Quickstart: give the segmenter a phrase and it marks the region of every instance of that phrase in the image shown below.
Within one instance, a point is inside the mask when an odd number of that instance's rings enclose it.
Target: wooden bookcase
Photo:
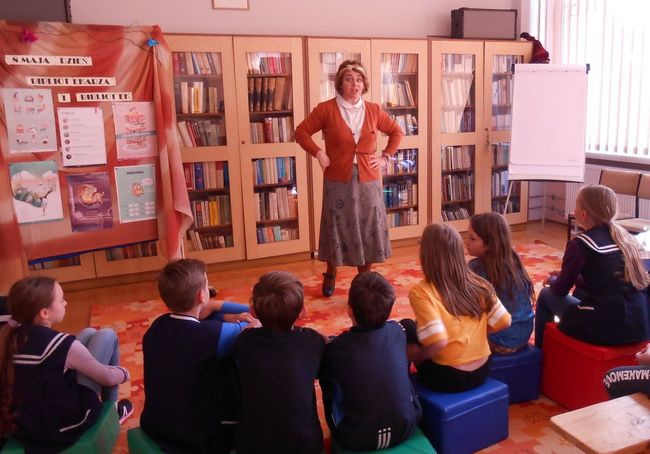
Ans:
[[[427,40],[408,40],[404,39],[378,40],[372,39],[371,44],[373,81],[372,100],[380,105],[402,128],[405,133],[397,153],[384,170],[383,189],[391,240],[418,237],[428,222],[428,129],[427,125],[428,113],[427,89],[428,85]],[[382,134],[378,139],[379,152],[387,145],[388,137]]]
[[[96,273],[93,252],[89,253],[79,254],[62,259],[47,260],[33,265],[29,265],[29,274],[33,276],[46,276],[54,278],[60,282],[67,282],[88,279],[92,279],[96,277]]]
[[[243,259],[246,253],[241,188],[241,177],[238,128],[237,123],[232,36],[167,35],[166,39],[172,51],[174,78],[174,89],[178,132],[189,197],[195,221],[184,237],[184,253],[186,257],[197,258],[209,263]]]
[[[368,71],[371,84],[369,92],[364,95],[365,99],[372,100],[372,81],[370,40],[364,39],[306,38],[308,94],[308,111],[310,112],[320,103],[336,97],[335,84],[335,77],[339,64],[347,59],[354,59],[362,62]],[[323,173],[317,160],[308,157],[310,163],[311,191],[311,216],[313,228],[312,230],[311,251],[317,251],[319,243],[323,189]],[[314,135],[313,140],[324,149],[324,141],[321,133]]]
[[[297,37],[234,37],[235,88],[237,104],[242,184],[243,216],[246,241],[246,257],[250,259],[309,251],[310,246],[307,171],[306,153],[295,143],[294,129],[304,118],[303,52],[302,39]]]
[[[430,39],[431,68],[431,100],[432,186],[432,217],[434,221],[450,222],[460,231],[468,230],[468,218],[475,214],[492,210],[503,212],[507,191],[507,152],[509,145],[512,83],[512,75],[508,62],[527,62],[530,58],[531,45],[527,42],[494,42],[458,40]],[[527,218],[527,184],[517,182],[513,187],[509,205],[508,221],[512,223],[526,222]],[[436,187],[440,187],[440,197],[436,196]]]

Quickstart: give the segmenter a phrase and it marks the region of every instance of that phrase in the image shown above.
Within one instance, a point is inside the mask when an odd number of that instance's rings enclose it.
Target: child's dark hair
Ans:
[[[205,264],[201,261],[196,259],[180,259],[167,264],[159,274],[157,278],[158,289],[161,297],[167,307],[174,312],[186,312],[192,309],[196,303],[196,296],[205,286],[207,281]]]
[[[252,302],[256,316],[264,327],[277,332],[286,332],[290,331],[301,312],[304,305],[304,290],[303,285],[297,277],[289,272],[275,271],[263,274],[253,288]]]
[[[32,324],[42,309],[50,307],[53,301],[56,281],[52,278],[41,276],[23,278],[13,284],[7,297],[7,306],[13,321],[0,329],[0,438],[6,438],[15,428],[12,409],[13,405],[14,370],[13,357],[25,340],[25,336],[20,327]]]
[[[473,215],[470,219],[470,225],[473,231],[478,235],[485,245],[487,251],[483,259],[488,280],[495,287],[507,287],[510,297],[513,297],[514,289],[526,291],[529,296],[534,300],[534,288],[531,280],[512,244],[510,228],[502,214],[492,212]]]
[[[392,285],[379,273],[370,271],[358,274],[352,281],[349,291],[348,303],[352,310],[356,323],[360,326],[366,328],[377,328],[382,326],[388,318],[392,309],[395,299],[395,294]]]

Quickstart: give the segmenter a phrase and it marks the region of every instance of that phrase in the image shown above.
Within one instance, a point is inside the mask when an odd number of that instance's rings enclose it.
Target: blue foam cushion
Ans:
[[[506,384],[509,389],[509,400],[510,404],[539,399],[542,367],[542,350],[528,344],[527,347],[515,353],[506,355],[492,355],[491,360],[490,373],[490,377]]]

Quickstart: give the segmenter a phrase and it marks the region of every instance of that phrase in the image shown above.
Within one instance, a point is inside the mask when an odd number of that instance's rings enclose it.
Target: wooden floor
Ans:
[[[109,304],[158,298],[158,294],[153,279],[153,274],[149,273],[143,276],[144,281],[135,283],[120,283],[108,286],[82,290],[70,290],[79,287],[78,283],[64,285],[65,297],[68,303],[66,316],[63,322],[54,328],[73,334],[78,332],[89,324],[91,306],[99,304]],[[209,282],[218,288],[226,285],[230,287],[244,285],[250,286],[255,283],[260,275],[270,270],[279,269],[293,272],[309,270],[316,274],[321,274],[325,270],[321,261],[306,258],[280,264],[266,262],[257,262],[249,266],[233,265],[230,270],[227,265],[220,265],[219,271],[209,271]],[[558,249],[563,250],[566,243],[566,231],[564,225],[550,222],[546,222],[543,230],[540,222],[533,222],[523,225],[513,227],[513,240],[515,244],[521,244],[530,243],[536,240],[541,240]],[[393,248],[393,257],[418,256],[418,247],[415,240],[405,245]]]

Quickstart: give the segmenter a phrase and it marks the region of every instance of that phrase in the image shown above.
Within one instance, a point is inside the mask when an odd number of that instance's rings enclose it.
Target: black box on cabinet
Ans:
[[[516,27],[517,9],[489,9],[467,8],[460,8],[451,11],[451,24],[452,38],[500,39],[506,39],[510,40],[517,39]]]

